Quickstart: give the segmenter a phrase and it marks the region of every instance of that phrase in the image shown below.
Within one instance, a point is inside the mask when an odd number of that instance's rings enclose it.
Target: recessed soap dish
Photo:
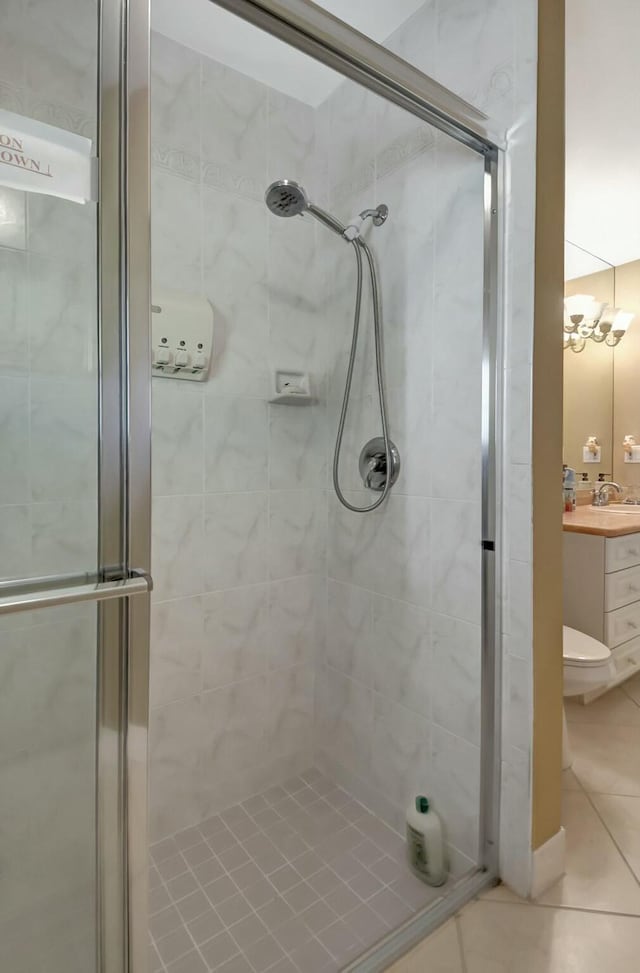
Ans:
[[[310,382],[308,373],[288,370],[276,370],[272,376],[272,388],[269,402],[274,403],[292,405],[307,405],[313,403],[313,398],[311,394]]]

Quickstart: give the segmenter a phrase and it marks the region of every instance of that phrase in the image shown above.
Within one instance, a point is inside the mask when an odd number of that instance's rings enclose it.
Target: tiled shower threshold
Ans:
[[[150,973],[306,973],[329,973],[343,968],[398,926],[447,894],[447,886],[434,890],[414,877],[405,861],[405,843],[399,835],[319,771],[313,769],[152,846],[150,881]]]

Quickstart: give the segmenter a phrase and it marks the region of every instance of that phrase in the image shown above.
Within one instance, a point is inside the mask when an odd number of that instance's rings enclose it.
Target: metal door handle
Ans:
[[[67,604],[86,602],[97,602],[149,593],[153,587],[151,577],[141,572],[133,573],[129,578],[113,581],[85,584],[51,586],[44,589],[35,578],[31,583],[31,590],[23,590],[30,583],[23,581],[14,583],[4,584],[0,587],[0,615],[45,608],[49,608]]]

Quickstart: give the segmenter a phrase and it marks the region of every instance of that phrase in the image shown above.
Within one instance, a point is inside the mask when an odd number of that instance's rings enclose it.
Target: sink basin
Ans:
[[[627,505],[623,504],[611,504],[599,508],[595,508],[607,513],[616,513],[626,515],[634,515],[640,517],[640,505],[630,504]]]

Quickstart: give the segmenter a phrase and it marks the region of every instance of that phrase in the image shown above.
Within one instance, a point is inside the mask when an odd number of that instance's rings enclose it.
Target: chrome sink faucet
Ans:
[[[609,493],[610,489],[614,489],[618,494],[622,494],[623,488],[617,483],[613,481],[606,481],[601,484],[598,489],[593,489],[593,500],[592,505],[598,507],[608,506],[609,502]]]

